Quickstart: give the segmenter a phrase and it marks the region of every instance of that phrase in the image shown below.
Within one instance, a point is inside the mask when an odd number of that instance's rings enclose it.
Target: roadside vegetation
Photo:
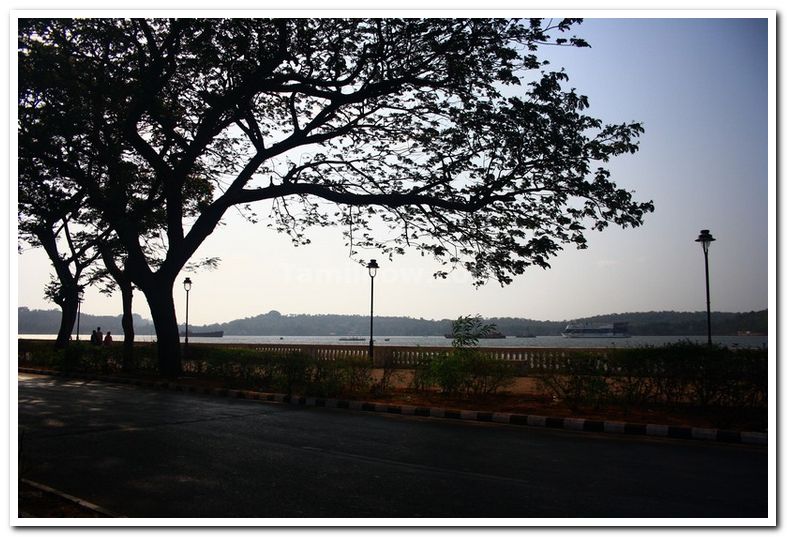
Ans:
[[[523,405],[533,408],[532,413],[559,413],[576,416],[607,415],[652,422],[654,412],[663,416],[680,416],[719,428],[741,427],[763,431],[767,422],[767,349],[735,349],[684,342],[658,347],[610,349],[606,352],[572,352],[547,366],[537,362],[527,363],[495,359],[478,348],[478,340],[496,329],[477,317],[461,317],[453,322],[453,347],[448,351],[419,354],[418,362],[405,367],[390,360],[375,370],[367,357],[319,359],[301,352],[261,350],[220,345],[190,345],[183,358],[184,379],[223,387],[320,397],[373,398],[390,401],[504,411],[513,411]],[[159,377],[155,345],[136,343],[131,361],[121,347],[95,347],[83,342],[57,350],[48,341],[19,340],[19,366],[38,366],[65,371]],[[534,381],[538,394],[525,397],[510,390],[515,383],[523,379]]]
[[[639,408],[654,404],[669,405],[688,405],[701,408],[716,407],[734,407],[767,408],[767,351],[759,349],[729,349],[725,347],[704,345],[686,341],[663,346],[612,350],[606,354],[575,354],[565,360],[560,370],[536,375],[543,389],[555,397],[565,401],[574,410],[588,405],[597,408],[606,403],[615,403],[627,408]]]
[[[446,395],[455,395],[459,394],[470,397],[485,396],[491,395],[512,384],[517,374],[514,363],[492,359],[477,349],[478,340],[489,335],[496,330],[495,324],[485,324],[480,316],[460,317],[452,325],[452,351],[424,359],[415,367],[412,385],[416,391],[425,391],[436,389]]]

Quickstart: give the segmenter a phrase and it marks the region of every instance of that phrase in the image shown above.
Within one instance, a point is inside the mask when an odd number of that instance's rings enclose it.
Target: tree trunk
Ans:
[[[173,288],[174,280],[166,280],[162,278],[157,278],[142,289],[149,305],[156,333],[159,374],[168,378],[177,378],[181,373],[181,354],[180,341],[173,297]]]
[[[75,258],[75,274],[71,273],[69,266],[71,262],[59,253],[55,234],[50,227],[41,227],[36,235],[39,241],[46,252],[56,273],[60,285],[58,290],[50,298],[62,309],[61,322],[55,344],[55,348],[63,348],[67,346],[76,320],[78,307],[79,279],[85,265],[80,263]]]
[[[61,322],[55,344],[55,348],[64,348],[68,345],[77,317],[77,296],[71,297],[64,297],[64,298],[60,304],[62,314],[61,315]]]
[[[123,309],[122,320],[122,326],[124,335],[123,348],[123,369],[127,370],[131,368],[133,363],[133,347],[135,335],[134,331],[132,306],[133,300],[133,286],[127,281],[120,285]]]
[[[109,244],[102,242],[98,247],[105,267],[120,289],[122,298],[122,326],[124,335],[123,350],[123,362],[122,366],[124,370],[130,369],[133,363],[133,345],[135,336],[133,322],[133,313],[132,309],[133,299],[133,284],[125,269],[121,270],[118,265]]]

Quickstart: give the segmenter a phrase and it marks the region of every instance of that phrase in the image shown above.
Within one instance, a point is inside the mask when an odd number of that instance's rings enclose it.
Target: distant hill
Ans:
[[[363,315],[339,315],[333,314],[313,315],[301,314],[283,315],[275,310],[267,313],[222,323],[190,327],[195,331],[223,330],[226,335],[269,335],[292,336],[304,335],[323,336],[335,335],[348,336],[363,336],[368,334],[369,318]],[[631,335],[700,335],[706,332],[706,312],[695,312],[658,311],[609,314],[572,320],[578,322],[601,322],[628,321]],[[405,317],[375,317],[374,328],[377,336],[439,336],[451,331],[451,319],[433,320]],[[717,335],[736,335],[740,330],[768,334],[768,311],[762,310],[741,313],[712,312],[713,333]],[[568,321],[540,321],[523,318],[488,318],[487,322],[495,323],[500,332],[510,336],[525,335],[559,335]],[[60,310],[33,310],[19,307],[19,334],[56,334],[60,320]],[[81,332],[88,335],[95,326],[101,326],[104,332],[122,333],[120,316],[97,316],[81,313]],[[155,333],[152,322],[134,314],[135,333],[142,335]]]
[[[61,313],[59,309],[47,310],[31,310],[25,307],[18,307],[18,333],[23,334],[56,334],[60,325]],[[80,321],[80,333],[89,335],[93,329],[100,327],[105,334],[108,330],[118,335],[123,332],[121,323],[122,315],[112,316],[99,316],[87,314],[82,311]],[[155,332],[152,321],[143,319],[139,314],[133,314],[133,323],[136,334],[154,334]],[[76,324],[74,329],[76,333]]]

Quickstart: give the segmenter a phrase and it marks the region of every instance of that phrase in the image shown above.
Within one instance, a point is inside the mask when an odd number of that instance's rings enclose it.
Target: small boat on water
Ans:
[[[496,331],[493,331],[486,335],[478,336],[478,339],[504,339],[508,336]],[[445,338],[454,339],[454,334],[444,334]]]
[[[612,323],[569,323],[563,331],[562,336],[566,338],[627,338],[631,337],[628,331],[628,322],[614,322]]]
[[[191,337],[205,337],[218,338],[223,337],[223,330],[218,331],[198,332],[193,332],[189,329],[188,336]],[[180,335],[181,337],[185,337],[185,332],[181,332]]]
[[[366,341],[366,339],[361,337],[343,337],[339,338],[339,341]]]

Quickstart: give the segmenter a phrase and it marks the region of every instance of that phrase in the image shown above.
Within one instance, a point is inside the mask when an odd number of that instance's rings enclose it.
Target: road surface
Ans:
[[[23,431],[21,475],[129,517],[241,517],[264,518],[295,517],[516,517],[767,517],[767,450],[763,447],[586,433],[495,424],[440,420],[258,402],[164,391],[99,382],[19,374],[19,427]]]

